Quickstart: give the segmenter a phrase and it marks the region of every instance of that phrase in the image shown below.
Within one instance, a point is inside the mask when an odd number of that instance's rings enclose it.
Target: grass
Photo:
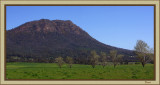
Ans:
[[[119,65],[115,68],[111,65],[109,65],[104,68],[102,66],[98,65],[97,64],[96,68],[93,68],[89,65],[87,65],[73,64],[72,68],[70,68],[66,65],[62,65],[64,66],[61,68],[60,68],[54,63],[31,63],[17,62],[13,62],[11,63],[7,63],[6,70],[6,78],[9,79],[153,79],[154,77],[154,65],[152,64],[147,64],[143,69],[142,65],[138,64],[139,65]]]

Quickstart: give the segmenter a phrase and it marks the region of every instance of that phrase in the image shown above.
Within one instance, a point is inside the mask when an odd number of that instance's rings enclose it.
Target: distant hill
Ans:
[[[134,60],[128,56],[130,56],[134,55],[134,52],[130,50],[119,48],[104,44],[100,42],[93,38],[86,32],[69,20],[64,21],[62,20],[56,20],[40,19],[42,20],[28,22],[24,24],[20,25],[20,26],[10,30],[7,30],[6,35],[6,46],[7,60],[8,62],[15,61],[23,61],[42,62],[53,62],[54,58],[60,56],[64,57],[69,56],[73,57],[75,59],[75,63],[81,63],[86,64],[88,61],[88,56],[90,56],[90,51],[92,50],[96,50],[98,54],[102,51],[107,53],[111,50],[117,50],[119,54],[121,54],[125,55],[124,59],[129,61]]]

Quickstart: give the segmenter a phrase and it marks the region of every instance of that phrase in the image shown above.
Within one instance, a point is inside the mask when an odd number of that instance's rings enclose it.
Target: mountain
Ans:
[[[87,63],[88,61],[88,56],[90,56],[90,51],[95,49],[98,54],[102,51],[107,53],[111,50],[117,50],[118,54],[122,54],[125,55],[124,59],[129,60],[133,60],[128,57],[134,55],[134,52],[130,50],[119,48],[104,44],[100,42],[93,38],[86,32],[69,20],[63,21],[65,20],[56,20],[40,19],[42,20],[33,21],[25,23],[13,29],[9,30],[6,31],[6,50],[7,60],[8,62],[15,61],[23,61],[42,62],[53,62],[54,58],[61,56],[65,58],[66,56],[70,56],[74,58],[75,59],[75,63]]]

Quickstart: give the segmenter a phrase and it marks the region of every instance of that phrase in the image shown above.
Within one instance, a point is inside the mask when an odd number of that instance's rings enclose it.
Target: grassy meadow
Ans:
[[[85,65],[77,64],[73,64],[72,68],[69,68],[66,64],[61,68],[60,68],[54,63],[31,63],[17,62],[13,62],[11,63],[7,63],[6,70],[6,79],[153,79],[154,77],[154,65],[152,64],[145,64],[147,65],[143,68],[141,64],[127,65],[117,65],[115,69],[113,66],[114,65],[107,65],[104,69],[101,65],[97,65],[96,68],[92,68],[91,65]]]

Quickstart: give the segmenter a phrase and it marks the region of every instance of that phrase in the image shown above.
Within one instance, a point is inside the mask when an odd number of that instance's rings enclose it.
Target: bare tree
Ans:
[[[58,58],[55,58],[55,61],[60,68],[61,68],[64,63],[63,58],[59,56]]]
[[[69,67],[71,68],[73,63],[73,59],[71,57],[67,56],[66,61],[67,62]]]
[[[147,46],[147,42],[146,44],[145,42],[141,40],[137,40],[136,46],[134,47],[135,51],[135,52],[137,55],[137,56],[139,59],[143,67],[144,67],[147,62],[151,61],[151,57],[152,53],[151,54],[152,49],[150,49],[148,45]]]
[[[94,51],[91,51],[91,56],[92,56],[90,60],[92,67],[95,68],[95,67],[98,62],[99,57],[101,57],[96,53],[95,49]]]
[[[116,50],[112,50],[111,49],[110,54],[112,61],[113,65],[114,63],[114,69],[116,66],[120,61],[124,55],[118,54],[120,55],[117,55],[117,51]]]
[[[123,59],[124,55],[120,54],[118,55],[117,56],[117,62],[121,63],[122,61],[123,63]]]
[[[107,59],[106,61],[107,57],[107,56],[105,52],[101,52],[101,56],[102,56],[101,60],[101,64],[103,67],[103,69],[106,65]]]

